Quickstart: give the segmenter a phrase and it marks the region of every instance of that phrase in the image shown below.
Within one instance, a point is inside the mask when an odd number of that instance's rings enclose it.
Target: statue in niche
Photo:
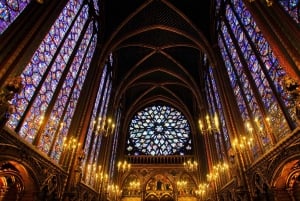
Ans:
[[[159,179],[157,182],[156,190],[160,191],[163,190],[163,184],[161,180]]]
[[[3,88],[0,91],[0,125],[2,129],[3,127],[9,118],[10,114],[13,113],[15,108],[14,107],[11,103],[11,101],[14,97],[16,93],[17,94],[20,93],[23,87],[22,79],[20,76],[16,76],[18,77],[15,77],[7,79],[5,83]]]
[[[294,103],[294,107],[297,119],[300,120],[300,84],[298,83],[292,78],[286,75],[286,76],[283,77],[282,83],[285,90],[286,90],[289,95],[289,96],[285,97],[289,100],[292,100]]]
[[[148,182],[147,187],[147,191],[172,191],[172,186],[169,180],[168,179],[161,176],[155,176],[157,177],[153,178]]]

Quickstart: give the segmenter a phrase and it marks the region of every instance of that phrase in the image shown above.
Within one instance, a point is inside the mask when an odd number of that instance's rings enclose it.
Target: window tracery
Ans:
[[[129,128],[129,136],[127,142],[127,146],[126,150],[129,155],[151,155],[155,156],[162,155],[184,155],[190,153],[192,149],[191,140],[191,133],[189,124],[186,118],[182,114],[182,113],[171,107],[163,105],[155,105],[145,108],[136,114],[131,121]]]

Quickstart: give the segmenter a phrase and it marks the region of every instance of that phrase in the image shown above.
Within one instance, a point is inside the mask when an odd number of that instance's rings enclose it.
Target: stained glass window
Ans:
[[[97,95],[90,123],[85,142],[84,148],[84,152],[87,157],[85,158],[83,163],[84,171],[84,181],[91,186],[94,186],[95,178],[91,175],[102,168],[98,164],[98,160],[100,152],[98,151],[101,147],[103,135],[105,134],[103,130],[104,125],[107,119],[106,114],[107,116],[107,107],[109,102],[111,91],[112,84],[111,79],[111,73],[108,69],[108,65],[112,65],[113,61],[112,60],[112,56],[110,56],[108,64],[104,66],[100,81]]]
[[[217,115],[218,118],[214,120],[218,120],[220,125],[219,130],[215,130],[213,131],[215,138],[216,145],[218,156],[220,160],[224,159],[226,157],[222,154],[227,153],[227,152],[230,147],[230,143],[227,128],[226,126],[223,112],[221,102],[218,91],[215,79],[214,80],[213,70],[211,66],[210,66],[208,70],[208,75],[206,78],[206,82],[207,100],[209,108],[209,116],[214,117]]]
[[[21,75],[24,81],[25,86],[23,91],[14,98],[13,104],[18,105],[16,111],[8,121],[7,126],[14,130],[27,141],[33,144],[53,159],[58,162],[62,154],[64,141],[67,137],[68,131],[78,100],[83,84],[85,80],[96,45],[97,39],[94,34],[94,22],[87,20],[89,15],[88,6],[81,1],[71,0],[66,5],[62,12],[49,31],[34,54],[30,62],[25,68]],[[64,26],[60,26],[63,22]],[[72,57],[73,51],[75,53]]]
[[[112,178],[113,178],[116,173],[114,170],[115,167],[117,167],[117,160],[118,154],[117,156],[119,145],[119,140],[122,133],[120,129],[121,119],[122,114],[122,110],[120,107],[117,112],[116,119],[116,125],[114,135],[113,141],[112,146],[113,144],[112,150],[112,154],[110,160],[110,165],[111,163],[110,169],[109,171]]]
[[[247,125],[254,129],[257,141],[253,148],[253,152],[256,157],[260,148],[262,152],[268,149],[274,140],[278,140],[290,132],[290,128],[285,117],[286,116],[293,118],[294,112],[287,107],[290,103],[285,99],[286,93],[283,89],[281,79],[286,74],[273,54],[272,50],[268,43],[263,36],[258,26],[257,26],[250,13],[246,8],[241,0],[224,1],[225,18],[220,18],[219,24],[219,46],[225,63],[232,87],[234,91],[242,119]],[[289,112],[289,114],[284,114],[285,110],[281,110],[284,106]]]
[[[215,115],[219,116],[218,112],[216,110],[216,98],[214,93],[212,87],[210,76],[207,76],[206,79],[206,83],[205,87],[206,87],[207,94],[206,98],[208,103],[209,108],[208,109],[208,114],[205,115],[205,117],[209,117],[207,118],[213,119],[212,117],[216,116]],[[212,132],[214,136],[215,142],[216,147],[218,156],[220,160],[222,157],[222,152],[221,148],[220,139],[218,135],[219,134],[216,130],[212,131]],[[209,121],[213,122],[211,120]]]
[[[154,156],[161,155],[184,155],[190,153],[192,149],[191,140],[191,133],[189,124],[187,120],[183,115],[183,114],[172,107],[163,105],[153,105],[155,106],[148,107],[137,113],[132,119],[129,126],[129,136],[127,142],[127,149],[128,155],[150,155]]]
[[[20,120],[31,101],[34,97],[35,93],[38,88],[41,88],[44,93],[39,100],[42,101],[46,101],[52,97],[47,97],[45,93],[46,89],[40,86],[43,82],[42,80],[44,75],[49,74],[53,76],[47,79],[53,78],[53,84],[57,83],[57,76],[60,75],[62,70],[65,65],[65,62],[62,63],[63,59],[61,54],[54,59],[55,52],[59,49],[59,44],[63,42],[64,35],[70,27],[76,13],[79,11],[80,5],[79,3],[75,3],[69,2],[66,6],[61,14],[52,27],[50,31],[46,36],[33,56],[32,59],[23,72],[22,75],[23,80],[25,80],[26,87],[17,98],[15,101],[15,105],[19,105],[18,109],[9,122],[9,126],[12,128],[16,128]],[[40,121],[42,116],[41,114],[40,117],[36,117],[33,122],[38,125]],[[61,22],[67,23],[66,26],[60,26]],[[46,72],[51,70],[51,65],[52,63],[53,69],[51,73]],[[30,138],[33,138],[31,132],[29,134]],[[68,16],[67,13],[73,13]],[[71,42],[71,44],[75,42]]]
[[[0,1],[0,36],[19,15],[26,7],[29,4],[30,0],[4,0]]]
[[[280,0],[278,1],[285,11],[291,16],[294,21],[298,24],[300,23],[300,1],[298,0]]]
[[[98,122],[102,120],[99,118],[97,118],[98,112],[98,108],[100,108],[99,104],[100,105],[101,105],[100,102],[102,97],[102,93],[104,89],[104,83],[106,78],[107,72],[107,66],[105,66],[103,71],[99,86],[99,88],[96,99],[93,112],[92,115],[89,128],[85,142],[84,151],[85,149],[85,154],[87,155],[90,145],[92,138],[92,134],[95,126],[98,120]],[[85,159],[86,161],[86,158]]]

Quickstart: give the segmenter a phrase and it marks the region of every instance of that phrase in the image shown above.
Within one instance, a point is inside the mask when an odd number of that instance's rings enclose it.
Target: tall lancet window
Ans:
[[[1,0],[0,3],[0,36],[9,26],[19,15],[26,7],[29,4],[30,0]]]
[[[110,135],[114,132],[114,123],[110,116],[109,118],[107,115],[108,106],[111,95],[112,83],[112,74],[111,70],[113,62],[112,55],[110,55],[109,60],[104,67],[102,72],[101,77],[98,88],[98,91],[94,106],[93,112],[90,120],[90,124],[87,133],[84,146],[85,158],[83,164],[83,176],[85,183],[91,186],[96,187],[96,179],[99,179],[102,167],[99,163],[100,148],[101,148],[103,136]],[[98,178],[93,177],[96,172]]]
[[[210,125],[210,128],[206,128],[202,130],[203,135],[204,134],[210,134],[214,135],[214,136],[218,158],[219,161],[226,161],[226,156],[223,154],[227,153],[230,147],[230,141],[225,120],[223,108],[222,107],[220,98],[216,82],[213,71],[213,67],[212,66],[208,66],[208,71],[205,78],[206,85],[205,90],[206,88],[207,97],[206,95],[208,106],[208,114],[205,114],[205,119],[203,119],[203,124]],[[200,130],[202,126],[200,124]]]
[[[23,91],[13,99],[13,103],[17,108],[15,113],[9,119],[7,126],[16,131],[22,138],[36,146],[43,152],[53,159],[58,162],[62,153],[64,140],[66,140],[67,135],[80,93],[87,74],[94,51],[96,46],[97,38],[95,33],[98,26],[96,21],[90,20],[89,6],[82,1],[70,0],[62,11],[58,18],[54,23],[49,32],[45,37],[27,65],[21,75],[24,81],[25,86]]]
[[[242,0],[238,0],[224,1],[222,5],[220,0],[219,1],[219,16],[224,12],[224,17],[220,16],[218,23],[218,41],[225,64],[237,102],[241,116],[245,124],[246,136],[253,136],[256,140],[252,148],[255,157],[263,153],[267,150],[275,143],[286,135],[291,132],[291,126],[287,123],[293,119],[295,124],[295,111],[289,107],[292,103],[288,101],[287,96],[281,81],[283,77],[286,73],[280,65],[273,53],[271,48],[259,29],[248,10],[245,7]]]

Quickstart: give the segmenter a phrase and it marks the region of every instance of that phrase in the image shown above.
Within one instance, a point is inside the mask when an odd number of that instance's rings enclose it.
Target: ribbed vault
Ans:
[[[213,61],[210,46],[210,31],[212,24],[209,13],[211,6],[211,1],[204,0],[199,7],[195,1],[180,1],[150,0],[144,1],[139,0],[127,2],[111,1],[106,3],[106,19],[105,23],[107,28],[104,32],[106,42],[103,49],[103,58],[111,52],[114,54],[114,69],[113,78],[115,86],[114,97],[116,97],[114,104],[115,107],[122,105],[123,114],[127,114],[125,126],[133,114],[142,108],[155,103],[166,104],[170,105],[179,109],[190,121],[194,121],[198,116],[199,111],[203,104],[203,98],[201,92],[203,88],[203,74],[207,65],[204,64],[204,58]]]

